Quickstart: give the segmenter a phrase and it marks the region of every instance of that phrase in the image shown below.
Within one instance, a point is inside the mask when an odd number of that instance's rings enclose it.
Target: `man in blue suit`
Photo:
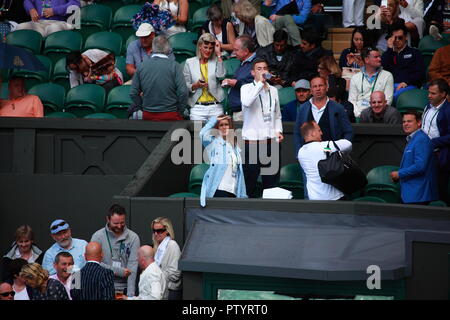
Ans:
[[[429,83],[428,96],[429,104],[425,107],[423,115],[423,123],[422,130],[430,137],[433,149],[438,162],[438,173],[439,199],[450,205],[450,201],[448,193],[448,188],[450,172],[450,103],[447,99],[447,96],[450,92],[449,84],[443,79],[435,79]]]
[[[390,174],[393,181],[400,181],[401,191],[401,196],[403,203],[414,204],[421,204],[425,205],[430,202],[438,199],[437,181],[436,172],[436,164],[431,141],[429,137],[421,129],[421,115],[417,112],[413,110],[404,113],[403,118],[403,129],[407,136],[407,144],[401,162],[399,171],[394,171]]]

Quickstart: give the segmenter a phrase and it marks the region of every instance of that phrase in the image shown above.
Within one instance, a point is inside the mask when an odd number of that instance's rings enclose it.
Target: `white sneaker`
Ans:
[[[439,30],[437,26],[433,25],[431,25],[429,29],[429,33],[432,38],[437,41],[439,41],[443,39],[443,37],[439,32]]]

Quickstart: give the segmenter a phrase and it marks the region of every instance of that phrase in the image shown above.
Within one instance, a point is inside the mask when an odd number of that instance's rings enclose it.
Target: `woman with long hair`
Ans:
[[[351,39],[351,43],[350,47],[343,50],[340,57],[339,62],[339,67],[342,68],[346,67],[353,68],[361,68],[364,64],[361,58],[361,52],[364,46],[367,46],[367,36],[365,27],[358,27],[353,30]]]

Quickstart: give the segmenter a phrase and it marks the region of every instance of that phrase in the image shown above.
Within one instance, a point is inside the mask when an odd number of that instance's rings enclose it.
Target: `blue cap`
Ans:
[[[56,219],[58,220],[53,221],[51,225],[50,226],[50,230],[51,234],[55,234],[61,231],[69,229],[69,224],[65,221],[61,219]]]
[[[296,90],[301,88],[304,89],[308,89],[309,91],[310,87],[310,84],[308,80],[302,79],[300,80],[298,80],[295,85],[294,89]]]

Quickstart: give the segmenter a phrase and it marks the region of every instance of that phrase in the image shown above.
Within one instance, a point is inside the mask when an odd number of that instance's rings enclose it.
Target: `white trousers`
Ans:
[[[206,121],[210,119],[212,117],[216,117],[223,114],[224,113],[223,109],[222,104],[218,103],[217,104],[211,105],[205,105],[195,104],[193,108],[191,108],[190,113],[190,120],[197,120]]]
[[[52,20],[38,20],[37,22],[33,22],[33,21],[21,23],[18,25],[16,30],[29,29],[39,32],[43,36],[41,37],[46,37],[50,34],[59,31],[68,30],[72,30],[74,26],[64,21]]]
[[[343,27],[356,26],[364,26],[364,16],[365,0],[343,0],[343,10],[342,14],[343,18]]]

